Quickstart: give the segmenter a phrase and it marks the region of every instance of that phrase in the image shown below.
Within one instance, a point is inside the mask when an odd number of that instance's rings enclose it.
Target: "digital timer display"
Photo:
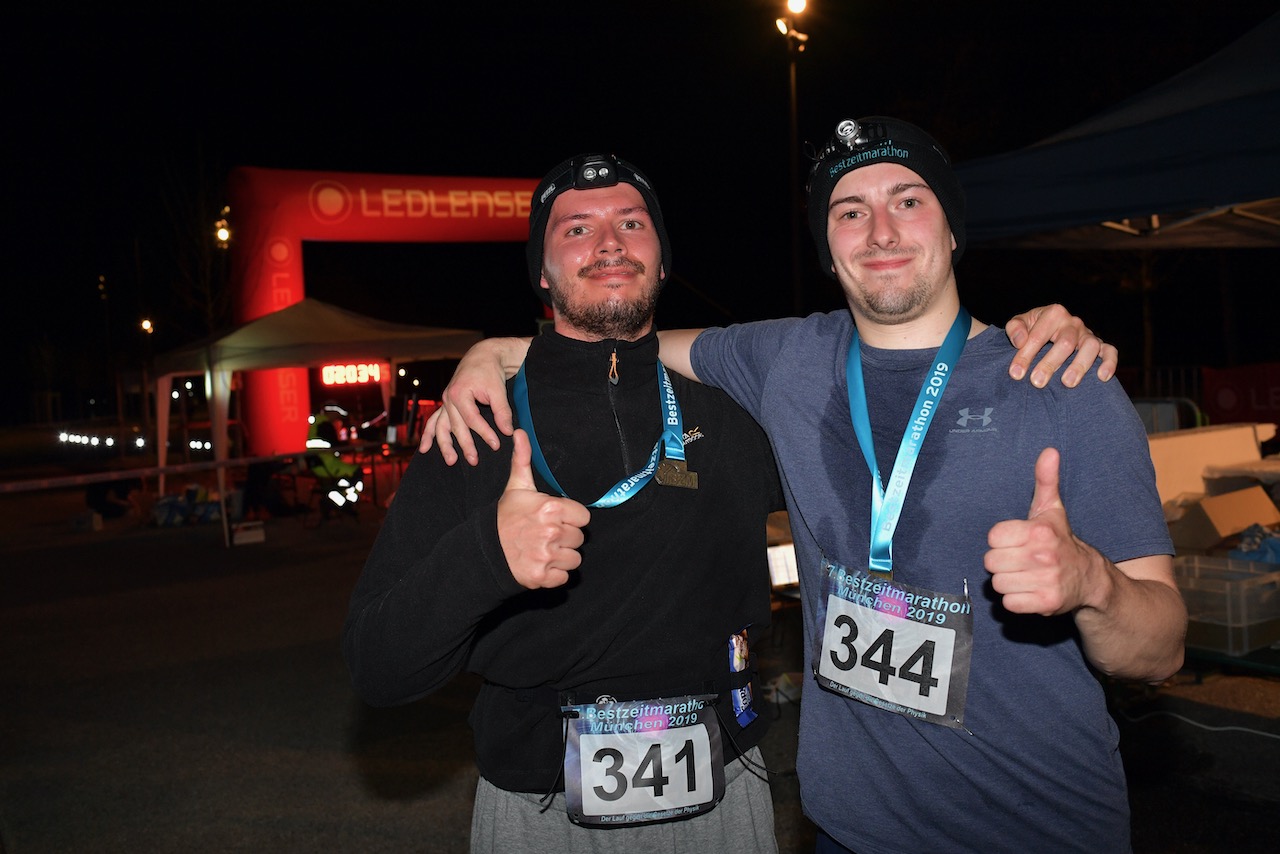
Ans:
[[[356,364],[342,364],[326,365],[321,367],[321,380],[324,386],[336,386],[381,383],[383,376],[389,376],[390,366],[378,363],[360,363]]]

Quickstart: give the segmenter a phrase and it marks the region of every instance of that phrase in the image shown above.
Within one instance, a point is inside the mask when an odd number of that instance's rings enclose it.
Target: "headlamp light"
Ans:
[[[883,139],[888,135],[884,124],[862,122],[851,119],[840,121],[825,147],[810,156],[817,164],[833,155],[842,154],[859,146],[866,145],[874,139]]]
[[[868,138],[863,134],[861,124],[855,120],[843,120],[837,126],[835,133],[837,139],[850,149],[855,145],[867,142]]]
[[[572,162],[573,180],[573,189],[583,190],[616,185],[619,180],[616,159],[608,155],[594,155],[583,158],[577,158]]]

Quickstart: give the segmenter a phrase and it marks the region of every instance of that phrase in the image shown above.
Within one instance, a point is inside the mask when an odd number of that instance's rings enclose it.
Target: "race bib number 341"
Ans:
[[[828,588],[820,650],[814,660],[818,684],[854,699],[907,716],[951,727],[962,727],[972,644],[972,617],[969,599],[910,587],[866,572],[828,565],[824,567]]]
[[[588,704],[564,708],[571,714],[565,763],[565,792],[569,818],[580,825],[603,827],[631,825],[689,817],[710,810],[724,797],[724,776],[719,724],[711,706],[713,696],[691,696],[653,700]]]

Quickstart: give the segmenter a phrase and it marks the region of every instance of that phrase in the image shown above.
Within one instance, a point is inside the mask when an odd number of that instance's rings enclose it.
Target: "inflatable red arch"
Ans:
[[[234,320],[238,325],[290,306],[305,297],[302,244],[305,240],[360,242],[443,242],[524,241],[527,237],[530,200],[537,180],[472,177],[444,177],[320,172],[239,167],[230,173],[228,191],[234,230],[232,278]],[[302,448],[311,407],[306,367],[245,372],[241,395],[247,455],[264,456]]]

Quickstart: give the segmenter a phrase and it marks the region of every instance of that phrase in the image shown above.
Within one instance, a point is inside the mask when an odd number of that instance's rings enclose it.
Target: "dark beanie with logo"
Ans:
[[[633,186],[640,192],[660,242],[662,267],[662,282],[671,274],[671,248],[656,194],[648,178],[633,165],[613,155],[593,153],[581,155],[565,160],[550,170],[535,189],[530,203],[529,236],[526,246],[526,256],[530,278],[535,292],[546,305],[551,306],[550,291],[541,286],[545,233],[554,199],[563,192],[573,189],[585,190],[613,186],[623,182]]]
[[[965,248],[965,201],[963,191],[953,172],[949,156],[939,143],[919,127],[901,120],[878,116],[842,121],[825,147],[815,155],[815,162],[810,171],[807,191],[808,219],[823,271],[834,278],[833,261],[827,237],[827,220],[831,195],[841,177],[858,168],[887,162],[901,164],[919,175],[938,198],[956,242],[952,255],[953,266],[959,261]]]

